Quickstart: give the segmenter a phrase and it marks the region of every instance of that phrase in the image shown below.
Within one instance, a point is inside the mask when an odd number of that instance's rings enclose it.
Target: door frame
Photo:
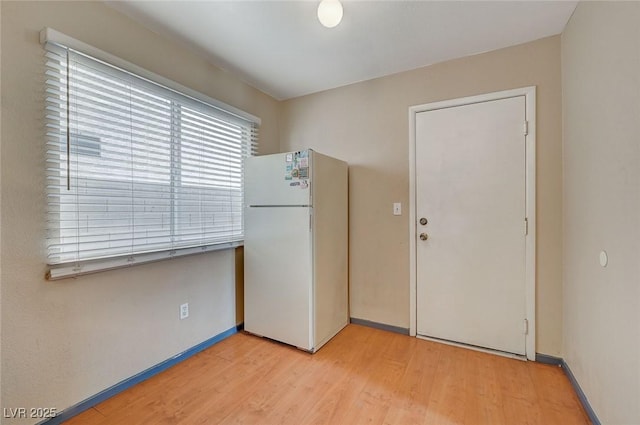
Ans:
[[[410,274],[409,290],[410,298],[410,327],[409,332],[412,337],[417,335],[417,272],[416,241],[417,233],[416,200],[416,117],[418,113],[509,98],[519,96],[525,96],[525,117],[527,124],[525,139],[525,152],[526,156],[525,169],[525,206],[528,225],[528,232],[525,238],[525,311],[527,323],[527,333],[525,339],[526,356],[528,360],[535,360],[536,346],[536,322],[535,317],[536,301],[536,156],[536,86],[521,88],[423,104],[409,107],[409,153],[410,199],[409,218]]]

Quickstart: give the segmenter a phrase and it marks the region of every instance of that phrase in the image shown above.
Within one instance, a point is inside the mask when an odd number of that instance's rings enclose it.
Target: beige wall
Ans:
[[[640,424],[640,141],[639,137],[640,103],[640,2],[580,2],[562,37],[562,76],[564,107],[564,302],[563,355],[603,424]],[[605,249],[609,255],[609,264],[605,269],[599,265],[599,253]]]
[[[562,197],[561,150],[560,38],[556,36],[518,46],[452,61],[290,100],[283,103],[280,131],[282,151],[307,147],[348,161],[350,166],[350,277],[351,317],[409,328],[409,278],[408,213],[409,203],[408,140],[408,106],[532,85],[537,86],[537,189],[537,352],[560,356],[561,340],[561,270],[562,260],[561,201]],[[403,202],[403,216],[392,216],[392,202]]]
[[[1,1],[2,106],[1,187],[1,283],[2,407],[55,407],[63,409],[147,368],[236,325],[235,304],[235,263],[233,250],[182,258],[56,282],[45,281],[45,226],[43,104],[43,50],[38,41],[38,31],[48,26],[262,118],[261,152],[278,151],[277,120],[279,103],[208,63],[182,47],[147,30],[100,2],[11,2]],[[179,304],[190,302],[190,318],[178,321]]]

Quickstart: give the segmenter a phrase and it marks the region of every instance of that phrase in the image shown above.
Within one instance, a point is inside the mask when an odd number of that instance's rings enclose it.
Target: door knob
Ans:
[[[427,219],[423,217],[424,218],[420,218],[419,222],[421,225],[425,225],[429,222],[428,221]]]
[[[421,240],[426,241],[428,238],[428,234],[424,233],[421,233],[419,236]]]

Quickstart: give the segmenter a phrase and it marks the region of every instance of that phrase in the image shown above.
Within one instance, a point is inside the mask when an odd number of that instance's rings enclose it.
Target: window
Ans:
[[[46,45],[47,194],[48,198],[48,262],[52,267],[50,278],[61,277],[145,261],[238,245],[243,238],[243,158],[254,153],[257,143],[257,120],[183,93],[64,45],[49,41]]]

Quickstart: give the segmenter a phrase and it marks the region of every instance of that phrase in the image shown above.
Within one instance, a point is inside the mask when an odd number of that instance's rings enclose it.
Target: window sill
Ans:
[[[53,281],[122,268],[182,257],[209,252],[236,248],[243,245],[243,241],[236,241],[227,243],[197,247],[185,248],[173,250],[137,254],[133,255],[107,258],[55,265],[51,265],[45,276],[47,280]]]

